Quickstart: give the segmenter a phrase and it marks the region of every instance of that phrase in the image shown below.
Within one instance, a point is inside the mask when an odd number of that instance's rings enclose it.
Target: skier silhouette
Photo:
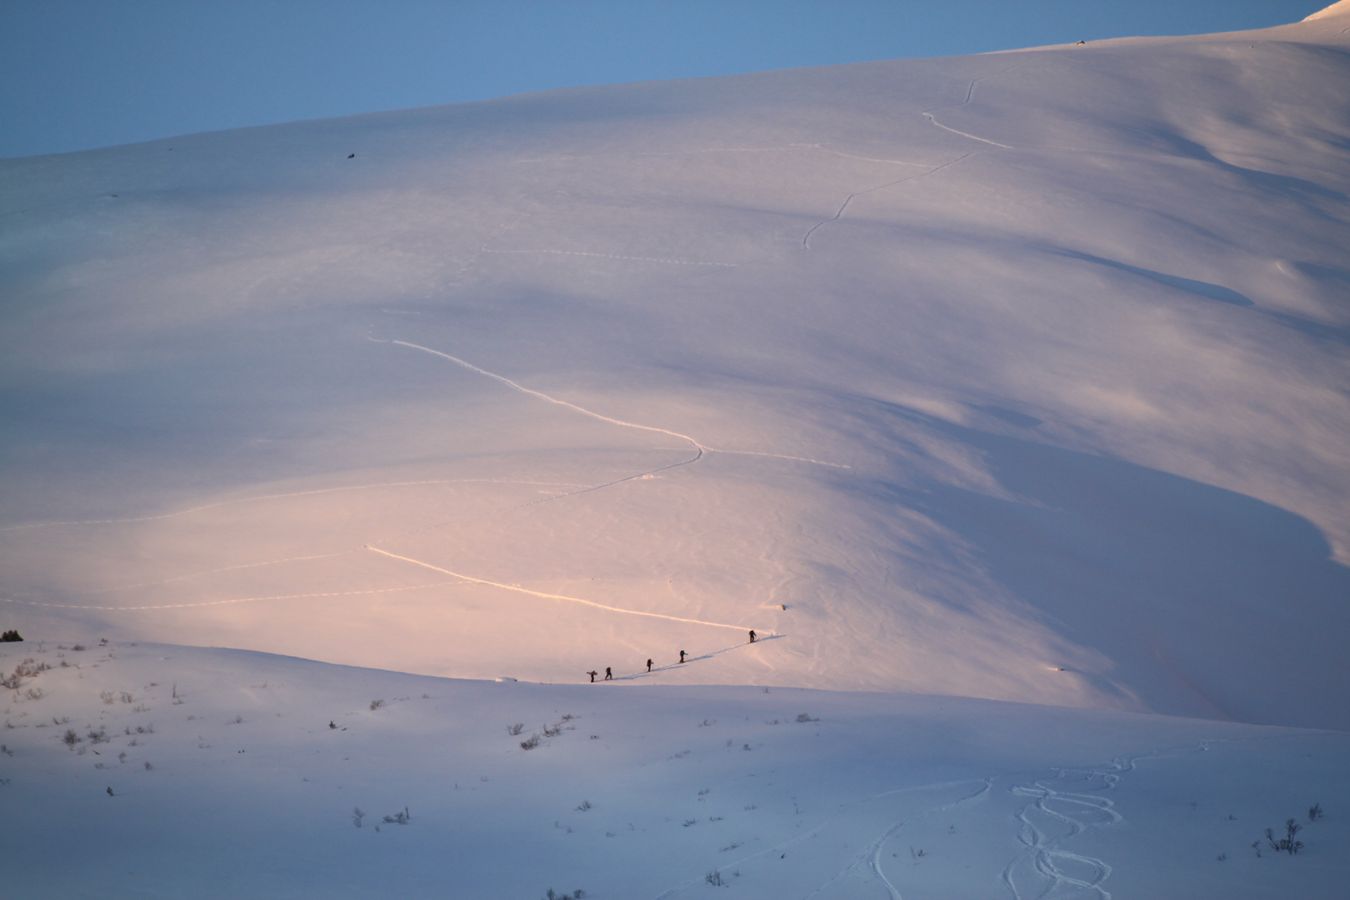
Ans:
[[[598,672],[595,670],[591,670],[587,673],[590,677],[590,683],[594,683]]]
[[[653,660],[649,658],[646,662],[647,671],[649,674],[652,670],[653,664]]]
[[[604,680],[612,680],[613,676],[611,667],[606,667],[605,673]]]
[[[685,663],[686,651],[680,649],[679,653],[680,657],[680,663]]]
[[[752,643],[756,642],[757,637],[756,633],[753,629],[749,631],[749,642]]]

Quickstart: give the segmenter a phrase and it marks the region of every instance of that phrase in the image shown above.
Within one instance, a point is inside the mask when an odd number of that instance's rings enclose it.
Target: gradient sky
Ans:
[[[747,0],[211,0],[0,0],[0,158],[68,151],[201,131],[472,100],[577,85],[677,78],[902,57],[939,56],[1129,35],[1194,33],[1245,29],[1293,22],[1329,4],[1329,0]]]

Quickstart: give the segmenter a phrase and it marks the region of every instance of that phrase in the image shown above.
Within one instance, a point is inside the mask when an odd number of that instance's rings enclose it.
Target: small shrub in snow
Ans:
[[[800,713],[796,718],[796,722],[803,723],[818,722],[820,718],[814,717],[807,713]]]
[[[76,732],[72,729],[67,729],[62,739],[64,744],[72,749],[82,740]]]
[[[353,810],[352,817],[353,823],[356,828],[362,828],[362,821],[366,814],[365,812],[358,807],[354,807]]]
[[[87,733],[86,736],[92,744],[107,743],[110,739],[107,734],[105,726],[100,726],[96,729],[90,728]]]
[[[582,900],[586,896],[584,890],[577,889],[571,893],[561,893],[555,892],[552,888],[548,888],[545,896],[546,900]]]
[[[521,748],[526,751],[534,749],[538,747],[542,741],[541,737],[536,734],[521,742],[520,743]]]
[[[705,881],[712,886],[724,886],[725,882],[718,870],[713,870],[705,875]]]
[[[545,737],[553,738],[559,736],[562,732],[562,728],[561,724],[558,724],[550,726],[547,725],[543,727],[543,733]]]
[[[372,711],[377,711],[385,705],[385,701],[382,699],[371,700],[368,708]]]
[[[40,700],[45,696],[45,692],[40,687],[31,687],[25,692],[24,696],[29,700]]]
[[[5,630],[0,636],[0,642],[20,642],[24,640],[16,630]]]
[[[522,733],[525,726],[523,723],[514,723],[507,726],[507,733],[511,736],[518,736]]]
[[[1308,809],[1308,818],[1310,822],[1314,822],[1323,817],[1324,814],[1319,802]]]
[[[1296,840],[1296,835],[1303,827],[1291,818],[1286,821],[1286,836],[1278,839],[1274,837],[1273,829],[1267,828],[1265,833],[1268,844],[1275,853],[1283,851],[1295,856],[1304,846],[1302,841]]]
[[[409,810],[406,806],[403,810],[391,815],[387,815],[383,816],[383,823],[388,824],[396,824],[405,825],[409,823],[411,819]]]
[[[579,812],[584,812],[588,811],[594,807],[588,800],[583,800],[583,802],[574,809]]]

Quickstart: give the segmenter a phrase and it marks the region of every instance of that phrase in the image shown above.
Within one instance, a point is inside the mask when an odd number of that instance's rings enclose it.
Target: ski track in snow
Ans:
[[[1103,900],[1111,900],[1113,894],[1104,886],[1114,869],[1102,859],[1064,849],[1061,844],[1091,829],[1124,823],[1126,818],[1116,810],[1114,801],[1102,795],[1116,788],[1124,776],[1134,771],[1138,763],[1146,760],[1171,758],[1209,750],[1215,740],[1185,747],[1160,749],[1132,755],[1119,756],[1103,766],[1054,768],[1050,777],[1017,784],[1009,789],[1011,795],[1029,800],[1014,816],[1018,826],[1018,840],[1025,849],[1004,866],[1000,878],[1015,900],[1029,900],[1062,891],[1076,891],[1093,895]],[[1039,883],[1035,892],[1028,897],[1017,883],[1016,871],[1025,868]],[[1080,790],[1066,790],[1053,786],[1052,782],[1081,782]],[[1064,870],[1064,863],[1072,864],[1078,871],[1073,874]],[[1047,829],[1057,827],[1063,834],[1053,835]]]
[[[986,144],[1000,148],[1010,150],[1017,149],[1009,145],[1005,144],[948,126],[938,121],[932,113],[924,112],[923,116],[929,120],[932,124],[941,129],[960,136]]]
[[[805,900],[816,896],[861,867],[865,867],[881,882],[893,900],[903,900],[900,891],[881,869],[881,857],[886,843],[907,823],[973,803],[991,792],[994,778],[986,778],[939,782],[887,789],[843,804],[811,828],[776,844],[743,856],[717,867],[721,869],[734,869],[765,856],[780,855],[793,847],[813,839],[841,820],[845,820],[858,808],[885,798],[928,791],[960,788],[978,784],[978,789],[951,802],[920,810],[888,827],[876,838],[871,841],[834,875],[804,896]],[[683,881],[660,892],[654,900],[665,900],[675,893],[696,885],[703,880],[701,876]]]
[[[810,249],[810,239],[817,230],[830,223],[839,221],[849,206],[856,197],[907,182],[930,176],[969,157],[972,153],[968,153],[922,172],[907,176],[869,188],[848,194],[833,215],[812,225],[805,233],[801,242],[804,249]],[[988,145],[1007,150],[1016,150],[1013,146],[951,127],[937,120],[935,112],[966,107],[973,101],[977,85],[985,79],[999,75],[1018,67],[1018,63],[992,73],[972,79],[967,86],[966,94],[959,104],[927,110],[921,113],[931,124],[945,131]],[[879,162],[901,163],[901,161],[873,159],[828,150],[842,156]]]
[[[421,560],[399,554],[368,544],[365,549],[376,554],[456,578],[459,582],[482,585],[544,599],[574,603],[610,612],[704,626],[745,631],[750,630],[751,626],[725,623],[676,616],[660,613],[622,608],[579,597],[532,590],[516,584],[503,583],[461,573]],[[765,634],[766,638],[775,636],[770,632]]]
[[[1108,794],[1143,761],[1171,759],[1209,751],[1212,745],[1263,740],[1258,738],[1211,738],[1192,745],[1162,748],[1120,756],[1098,766],[1051,767],[1049,776],[1011,776],[1007,795],[1027,801],[1012,816],[1023,851],[1008,862],[997,878],[1014,900],[1037,900],[1050,896],[1092,896],[1105,900],[1114,897],[1105,885],[1114,870],[1105,860],[1061,846],[1088,831],[1128,822]],[[892,796],[980,785],[975,791],[944,804],[912,812],[863,845],[835,874],[803,896],[807,899],[816,897],[852,874],[865,869],[878,881],[892,900],[902,900],[901,888],[882,870],[886,846],[907,824],[973,804],[993,795],[993,787],[1003,776],[989,776],[979,779],[934,783],[887,790],[845,803],[810,828],[783,841],[716,867],[732,870],[767,856],[777,856],[836,827],[861,807]],[[687,879],[660,892],[654,900],[665,900],[699,884],[701,877]]]
[[[950,110],[960,109],[968,106],[973,101],[977,85],[988,78],[1003,74],[1017,67],[1022,63],[1018,63],[1004,68],[988,75],[975,78],[969,82],[965,96],[961,103],[951,106],[941,107],[924,111],[920,114],[933,125],[945,131],[988,145],[1007,150],[1016,150],[1017,148],[1009,145],[946,125],[936,119],[935,113]]]
[[[496,381],[516,391],[554,405],[560,406],[582,415],[616,426],[669,436],[688,443],[696,452],[695,457],[676,465],[685,465],[698,461],[707,453],[757,456],[799,462],[836,469],[850,469],[847,465],[800,456],[763,451],[729,450],[710,446],[689,435],[657,426],[647,425],[609,416],[528,387],[507,377],[483,368],[454,355],[422,345],[397,339],[384,340],[369,336],[371,342],[389,344],[419,351],[445,359],[461,367]],[[619,483],[651,473],[645,472],[614,483]],[[653,471],[662,471],[676,466],[670,465]]]
[[[856,197],[882,190],[889,187],[925,178],[962,161],[970,157],[973,153],[968,153],[947,161],[920,173],[911,174],[888,182],[848,194],[840,206],[831,217],[817,222],[810,227],[804,235],[801,242],[804,249],[810,250],[810,239],[815,232],[825,225],[839,221],[850,204]]]

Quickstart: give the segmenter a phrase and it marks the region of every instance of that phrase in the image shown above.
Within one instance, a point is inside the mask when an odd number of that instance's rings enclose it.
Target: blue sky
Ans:
[[[480,99],[567,86],[699,76],[901,57],[938,56],[1135,34],[1179,34],[1261,27],[1298,20],[1331,0],[703,0],[440,0],[131,0],[0,0],[0,157],[69,151],[200,131]]]

